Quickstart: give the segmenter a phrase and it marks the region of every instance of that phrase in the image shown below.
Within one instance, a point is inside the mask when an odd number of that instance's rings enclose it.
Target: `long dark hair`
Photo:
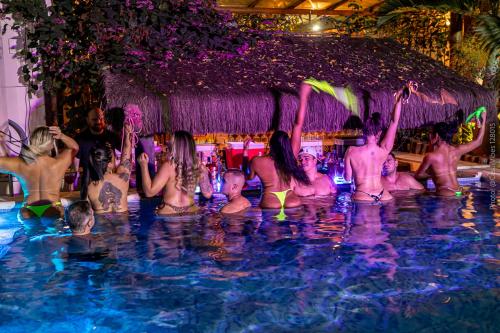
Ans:
[[[196,153],[196,147],[194,139],[190,132],[182,131],[176,131],[172,137],[171,142],[171,161],[175,167],[176,175],[176,188],[189,193],[194,193],[196,185],[200,176],[200,169],[198,159]]]
[[[383,130],[380,113],[376,112],[375,112],[368,118],[364,124],[363,129],[363,134],[366,136],[375,136]]]
[[[103,179],[109,164],[112,160],[113,156],[113,151],[110,145],[106,144],[107,145],[99,145],[95,146],[90,150],[89,163],[89,180],[95,182],[102,181]]]
[[[287,133],[283,131],[275,131],[270,140],[270,155],[274,161],[275,166],[281,181],[286,184],[290,183],[292,177],[299,182],[305,185],[310,185],[311,183],[303,169],[299,167],[298,163],[293,153],[291,143]]]

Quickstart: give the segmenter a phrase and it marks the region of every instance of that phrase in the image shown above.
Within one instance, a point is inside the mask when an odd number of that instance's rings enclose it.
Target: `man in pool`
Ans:
[[[311,182],[311,185],[307,185],[297,184],[294,191],[299,197],[314,196],[325,196],[337,193],[336,192],[336,187],[330,178],[326,175],[317,171],[317,161],[316,152],[312,149],[308,147],[302,147],[298,154],[298,160],[304,171]]]
[[[225,172],[223,177],[224,183],[222,188],[222,192],[228,199],[228,203],[220,209],[221,213],[232,214],[240,212],[250,207],[251,203],[241,193],[243,188],[245,184],[245,175],[241,170],[237,169],[230,169]]]
[[[382,133],[382,125],[379,113],[375,113],[364,123],[363,132],[366,140],[364,145],[359,147],[349,147],[345,156],[345,173],[344,178],[348,181],[354,178],[356,189],[352,197],[353,200],[363,202],[372,202],[387,201],[393,198],[389,192],[384,190],[381,179],[382,177],[382,169],[387,157],[392,150],[400,117],[402,100],[402,89],[396,93],[394,106],[389,126],[383,139],[380,141]]]
[[[430,143],[433,147],[433,151],[426,154],[416,174],[417,179],[425,179],[431,176],[436,188],[436,193],[440,196],[444,196],[449,197],[462,195],[462,190],[457,179],[457,166],[461,156],[477,148],[482,144],[485,133],[486,123],[486,112],[481,113],[481,124],[479,133],[476,139],[469,143],[456,146],[450,144],[456,128],[443,122],[435,124],[429,137]],[[430,176],[426,174],[426,170],[430,170]]]
[[[383,166],[383,170],[382,183],[384,189],[390,192],[395,191],[422,190],[424,190],[424,186],[420,183],[410,174],[401,172],[397,172],[398,161],[396,160],[395,155],[391,152],[388,156]]]
[[[73,203],[67,208],[66,213],[66,221],[71,231],[73,236],[84,236],[90,234],[95,222],[94,221],[94,216],[93,211],[89,202],[85,200],[81,200]]]
[[[0,157],[0,172],[12,174],[19,178],[23,185],[23,189],[26,202],[20,212],[22,217],[26,219],[34,217],[61,217],[62,211],[60,200],[60,191],[61,183],[66,171],[71,164],[79,148],[75,140],[63,134],[58,126],[53,126],[49,127],[43,126],[35,129],[30,137],[30,145],[22,147],[21,154],[17,157]],[[66,147],[55,157],[51,157],[51,152],[56,148],[55,141],[60,140]]]

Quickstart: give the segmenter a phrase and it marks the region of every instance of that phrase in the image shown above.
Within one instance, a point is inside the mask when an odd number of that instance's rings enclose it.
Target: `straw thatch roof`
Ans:
[[[400,127],[408,128],[451,118],[460,107],[467,115],[482,104],[493,112],[495,104],[495,93],[466,80],[432,59],[410,50],[393,41],[382,39],[335,37],[300,37],[280,36],[270,40],[259,42],[258,46],[248,50],[243,55],[234,57],[209,54],[202,59],[186,61],[172,65],[170,70],[159,69],[155,72],[135,72],[107,75],[105,80],[108,107],[122,106],[128,103],[138,104],[144,112],[145,132],[151,133],[182,129],[197,133],[221,132],[232,133],[249,133],[264,132],[273,128],[290,129],[298,106],[297,91],[301,81],[308,77],[329,81],[336,86],[352,85],[360,102],[360,116],[364,118],[374,112],[381,112],[383,120],[388,121],[394,100],[393,93],[409,80],[417,81],[420,91],[432,96],[438,96],[442,87],[454,96],[459,105],[443,105],[426,103],[414,95],[403,107]],[[309,104],[309,112],[306,119],[305,131],[339,130],[351,114],[331,96],[323,94],[313,94]]]

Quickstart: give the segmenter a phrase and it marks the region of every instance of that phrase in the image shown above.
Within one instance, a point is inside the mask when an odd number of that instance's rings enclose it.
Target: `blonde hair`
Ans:
[[[198,159],[196,155],[196,148],[194,140],[191,134],[185,131],[176,131],[172,137],[171,142],[171,161],[175,167],[176,175],[176,188],[189,193],[194,193],[198,181],[200,176],[200,168]]]
[[[30,136],[30,144],[27,146],[23,146],[20,156],[28,163],[33,162],[37,157],[50,154],[51,151],[56,147],[54,139],[47,126],[40,126],[33,131]]]

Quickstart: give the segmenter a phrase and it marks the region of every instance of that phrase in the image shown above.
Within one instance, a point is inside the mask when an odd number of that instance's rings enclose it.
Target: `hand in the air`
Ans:
[[[53,137],[53,138],[58,140],[62,138],[63,134],[61,130],[58,126],[50,126],[49,128],[49,132]]]
[[[300,97],[303,98],[307,98],[310,94],[312,90],[312,86],[304,82],[303,81],[300,87]]]
[[[486,125],[486,120],[487,116],[486,113],[488,112],[484,111],[486,112],[482,112],[481,115],[481,121],[478,127],[480,128]]]
[[[124,132],[126,135],[130,135],[132,133],[132,129],[133,130],[131,125],[129,124],[125,124],[124,127]]]
[[[148,165],[149,161],[149,156],[145,153],[143,153],[139,156],[138,161],[139,165],[143,167],[146,167]]]

